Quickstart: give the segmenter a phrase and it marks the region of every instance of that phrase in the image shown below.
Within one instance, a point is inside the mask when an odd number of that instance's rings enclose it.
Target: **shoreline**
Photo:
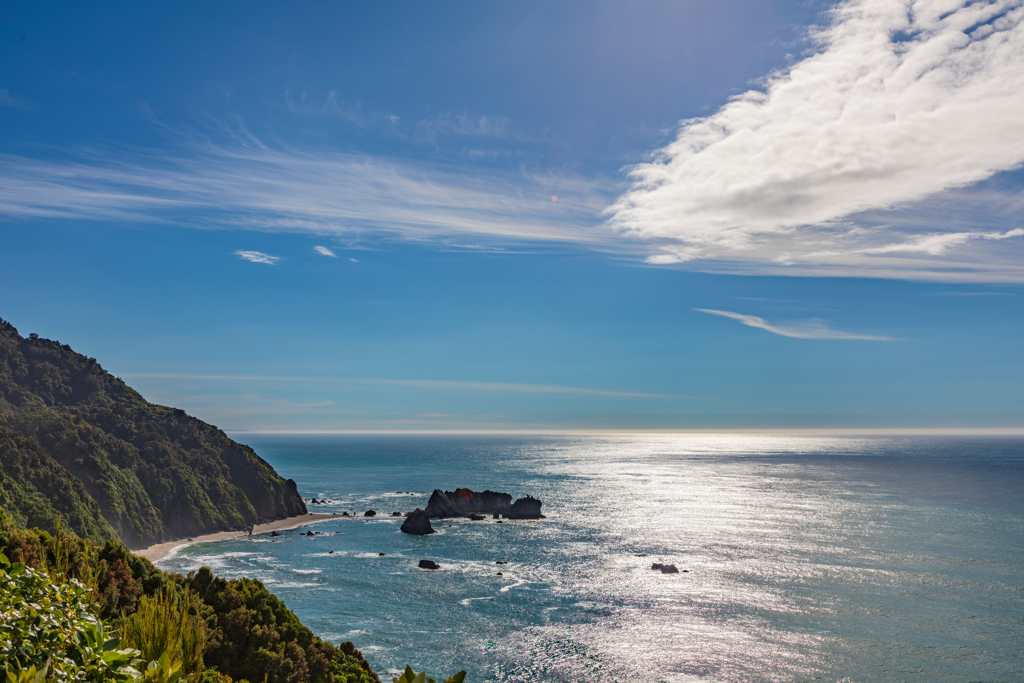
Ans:
[[[145,548],[130,551],[135,555],[146,558],[155,564],[169,555],[176,549],[197,543],[223,540],[249,536],[247,531],[224,531],[194,537],[189,540],[183,539],[151,545]],[[304,525],[338,518],[338,515],[331,513],[309,513],[302,515],[296,516],[257,525],[253,529],[253,536],[273,531],[280,531],[293,529]]]

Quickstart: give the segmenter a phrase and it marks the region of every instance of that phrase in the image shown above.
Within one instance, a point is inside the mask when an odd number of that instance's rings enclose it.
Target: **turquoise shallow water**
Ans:
[[[303,495],[340,501],[313,511],[407,511],[424,505],[433,488],[486,488],[542,498],[546,521],[435,521],[436,535],[415,538],[398,532],[399,520],[386,517],[332,520],[309,527],[331,535],[306,537],[293,530],[276,539],[259,537],[190,546],[160,563],[164,569],[185,572],[206,564],[223,576],[250,576],[265,581],[320,637],[354,641],[381,674],[411,664],[436,675],[467,668],[470,681],[1022,681],[1024,676],[1024,438],[858,438],[660,435],[505,437],[457,436],[301,436],[234,434],[296,483]],[[666,576],[648,569],[653,561],[673,563],[690,572]],[[415,568],[426,557],[443,566],[433,573]]]

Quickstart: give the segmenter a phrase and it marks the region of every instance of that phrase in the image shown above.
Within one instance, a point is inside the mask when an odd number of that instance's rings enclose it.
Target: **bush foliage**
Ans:
[[[49,646],[78,632],[88,633],[96,625],[108,643],[112,627],[121,631],[125,647],[149,662],[166,653],[172,670],[160,665],[142,672],[145,678],[175,674],[204,683],[230,683],[234,680],[262,683],[380,683],[367,662],[350,641],[336,646],[319,639],[275,596],[258,581],[247,579],[222,580],[205,568],[186,576],[164,573],[147,560],[132,554],[121,542],[111,539],[101,546],[69,534],[58,527],[54,535],[40,529],[24,530],[0,509],[0,552],[12,561],[35,569],[25,569],[40,590],[45,582],[74,597],[74,611],[66,609],[53,619],[63,624],[59,631],[53,631]],[[38,659],[18,659],[19,666],[41,668],[46,663]],[[23,599],[0,585],[7,605]]]

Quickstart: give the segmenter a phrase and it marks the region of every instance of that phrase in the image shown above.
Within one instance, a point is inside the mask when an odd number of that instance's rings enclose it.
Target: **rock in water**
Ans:
[[[516,501],[505,515],[506,518],[515,519],[541,519],[545,517],[541,513],[541,501],[530,496],[527,496]]]
[[[423,559],[418,563],[418,567],[422,569],[435,570],[441,568],[438,564],[430,560]]]
[[[485,519],[485,517],[484,516],[473,513],[471,513],[468,518],[472,521],[480,521]]]
[[[678,569],[675,565],[671,564],[666,564],[661,567],[661,571],[663,574],[674,573],[679,573]]]
[[[400,529],[402,532],[417,535],[425,535],[435,533],[431,525],[429,517],[425,511],[418,508],[406,517]]]
[[[512,503],[511,494],[491,491],[475,492],[467,488],[460,488],[453,491],[443,491],[435,489],[428,502],[425,512],[432,518],[466,517],[472,515],[501,515],[514,519],[539,519],[544,517],[540,512],[541,501],[529,496]]]
[[[369,510],[364,513],[364,517],[374,517],[377,513],[373,510]]]
[[[508,509],[512,500],[511,495],[492,491],[475,492],[467,488],[460,488],[453,491],[443,491],[435,489],[428,502],[426,510],[429,517],[438,518],[463,517],[473,513],[480,514],[490,514]]]

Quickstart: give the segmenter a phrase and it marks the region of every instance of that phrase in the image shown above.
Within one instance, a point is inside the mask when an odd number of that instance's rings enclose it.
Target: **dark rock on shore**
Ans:
[[[422,569],[435,570],[440,568],[440,565],[430,560],[425,559],[418,562],[418,567]]]
[[[470,514],[468,518],[472,521],[481,521],[485,519],[485,517],[481,515],[475,514]]]
[[[402,532],[415,535],[425,535],[435,533],[431,525],[429,517],[425,511],[418,508],[406,517],[400,529]]]
[[[270,537],[278,537],[282,535],[280,533],[276,531],[272,531],[270,535],[272,536]]]

